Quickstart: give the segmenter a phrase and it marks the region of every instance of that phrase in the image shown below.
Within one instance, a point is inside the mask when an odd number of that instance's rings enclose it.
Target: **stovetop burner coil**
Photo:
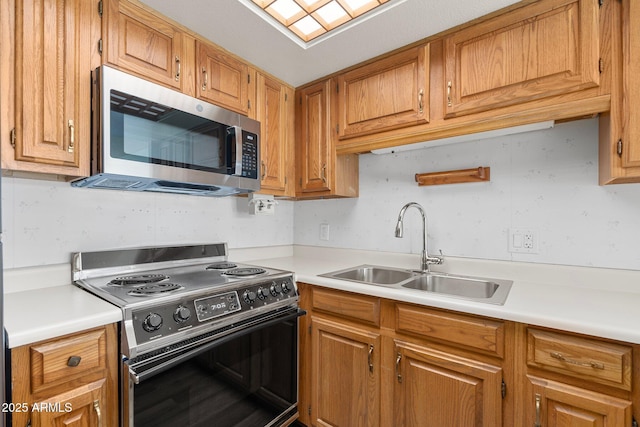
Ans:
[[[172,283],[153,283],[148,285],[137,287],[129,291],[127,295],[136,296],[147,296],[165,294],[171,292],[177,291],[183,289],[184,287],[178,284]]]
[[[143,274],[139,275],[134,275],[117,277],[109,282],[109,286],[124,286],[145,284],[152,283],[156,283],[167,279],[170,277],[163,274]]]
[[[212,270],[231,269],[237,267],[237,264],[230,262],[216,262],[206,267],[207,270]]]
[[[263,274],[267,271],[264,268],[246,267],[244,268],[234,268],[221,273],[228,276],[244,277],[245,276],[253,276]]]

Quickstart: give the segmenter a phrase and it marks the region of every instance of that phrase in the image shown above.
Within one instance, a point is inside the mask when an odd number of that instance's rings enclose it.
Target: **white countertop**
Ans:
[[[253,260],[255,264],[294,271],[298,281],[326,287],[435,307],[558,329],[640,344],[640,271],[621,270],[470,259],[445,257],[445,264],[431,268],[437,271],[482,277],[513,280],[514,282],[504,305],[494,305],[409,289],[400,289],[321,277],[317,275],[363,264],[369,264],[405,268],[417,268],[419,264],[419,255],[295,246],[294,256]]]
[[[404,268],[417,268],[420,255],[299,246],[286,246],[273,248],[231,249],[229,260],[294,271],[298,281],[326,287],[435,307],[559,329],[640,344],[640,271],[621,270],[445,257],[444,265],[433,267],[437,271],[482,277],[513,280],[513,285],[504,305],[486,304],[420,291],[362,284],[354,282],[327,278],[317,275],[365,264]],[[70,284],[70,266],[57,265],[5,271],[5,322],[10,348],[122,320],[120,309]]]

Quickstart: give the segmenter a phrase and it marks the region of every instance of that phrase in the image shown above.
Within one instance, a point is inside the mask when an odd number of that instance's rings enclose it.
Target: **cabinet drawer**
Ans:
[[[527,362],[530,367],[534,367],[592,381],[626,390],[631,390],[632,356],[632,347],[605,342],[594,339],[566,334],[529,328],[527,335],[527,345],[528,351]]]
[[[504,324],[498,321],[445,312],[400,304],[396,304],[396,331],[414,334],[446,341],[460,346],[469,347],[502,358],[504,354]]]
[[[380,300],[377,298],[359,295],[320,289],[314,289],[313,294],[313,309],[327,312],[347,318],[353,319],[373,325],[379,326],[380,322]]]
[[[106,333],[104,329],[99,329],[68,336],[63,338],[33,345],[29,348],[31,367],[31,382],[32,392],[36,392],[40,388],[62,383],[73,380],[99,370],[106,369],[106,361],[104,356],[106,352]]]

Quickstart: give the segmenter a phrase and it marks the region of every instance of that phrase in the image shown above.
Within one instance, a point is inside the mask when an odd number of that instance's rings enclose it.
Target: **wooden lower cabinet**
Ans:
[[[396,340],[395,344],[394,419],[394,426],[451,427],[502,427],[502,399],[501,394],[502,368],[426,347]]]
[[[311,418],[313,426],[379,427],[380,389],[380,357],[381,341],[380,334],[371,328],[351,326],[335,321],[313,316],[311,322],[312,347],[311,400]]]
[[[43,401],[37,402],[33,404],[43,410],[38,412],[32,410],[32,415],[31,419],[33,427],[63,427],[71,425],[80,427],[101,426],[106,425],[107,395],[106,381],[104,379],[88,384],[53,397]]]
[[[11,363],[12,401],[21,411],[12,413],[12,425],[18,427],[30,425],[36,427],[78,426],[87,427],[114,427],[118,425],[118,357],[116,324],[104,326],[11,349]]]
[[[300,329],[300,422],[308,426],[483,427],[637,427],[640,416],[640,345],[620,342],[513,322],[422,306],[299,283],[301,307],[309,313]]]
[[[522,425],[529,425],[547,427],[626,427],[633,425],[631,413],[632,403],[629,401],[558,382],[530,376],[527,382],[527,391],[525,395],[526,420]]]

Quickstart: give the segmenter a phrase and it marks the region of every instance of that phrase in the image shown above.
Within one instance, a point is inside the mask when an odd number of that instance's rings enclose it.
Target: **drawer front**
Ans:
[[[30,346],[31,370],[31,379],[32,393],[42,387],[63,383],[102,369],[106,369],[106,361],[104,355],[106,351],[106,334],[103,328],[69,336],[56,340]]]
[[[322,311],[338,315],[342,317],[354,319],[363,322],[374,325],[379,326],[380,322],[380,299],[366,296],[352,294],[321,289],[314,289],[313,294],[313,309]]]
[[[504,326],[502,322],[417,307],[400,304],[396,304],[396,331],[414,334],[445,341],[464,347],[469,347],[499,357],[504,357]]]
[[[632,359],[632,347],[605,342],[594,339],[566,334],[529,328],[527,335],[527,345],[528,351],[527,362],[529,366],[543,369],[631,391]]]

